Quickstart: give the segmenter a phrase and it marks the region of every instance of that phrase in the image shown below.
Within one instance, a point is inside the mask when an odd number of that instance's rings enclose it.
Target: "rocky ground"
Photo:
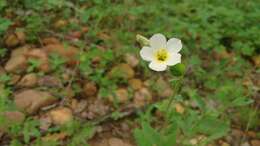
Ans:
[[[124,63],[117,64],[110,69],[107,73],[108,78],[113,78],[115,72],[122,71],[119,75],[127,81],[115,90],[115,96],[110,96],[105,100],[98,96],[98,92],[100,88],[95,82],[78,77],[79,73],[75,68],[78,63],[74,58],[80,51],[77,47],[71,46],[65,46],[56,37],[49,37],[42,39],[42,45],[40,46],[25,44],[25,34],[21,33],[15,33],[8,36],[5,41],[6,46],[10,47],[9,51],[10,53],[9,57],[1,60],[2,67],[0,69],[0,75],[9,74],[11,78],[9,83],[13,90],[12,99],[15,105],[18,110],[7,111],[1,114],[9,120],[8,124],[21,123],[28,117],[39,120],[40,122],[39,128],[42,133],[46,133],[42,138],[44,140],[57,140],[61,141],[67,139],[69,135],[64,132],[55,133],[47,133],[48,130],[55,125],[61,126],[75,119],[82,121],[97,121],[97,126],[94,137],[88,142],[92,146],[135,146],[131,131],[139,126],[133,119],[135,114],[134,110],[143,107],[148,104],[172,95],[173,91],[167,81],[167,76],[162,76],[155,80],[155,84],[164,89],[156,92],[152,88],[153,84],[148,80],[140,79],[140,73],[136,68],[139,62],[136,56],[132,54],[126,54]],[[231,146],[229,145],[240,146],[260,146],[260,142],[257,138],[256,132],[252,131],[243,131],[235,126],[232,130],[230,135],[212,145]],[[65,69],[61,74],[57,74],[53,71],[49,57],[51,53],[57,53],[67,60]],[[5,134],[5,127],[1,127],[1,145],[5,145],[10,137]],[[111,118],[111,113],[118,110],[127,115],[115,119]],[[176,111],[182,114],[186,111],[184,105],[177,103],[175,105]],[[76,93],[72,85],[72,80],[81,89]],[[195,145],[200,141],[201,137],[195,139],[191,139],[191,143]],[[34,66],[30,63],[32,60],[41,62]],[[93,65],[99,64],[99,59],[92,60]],[[160,112],[154,115],[160,116]],[[116,108],[115,104],[121,106]],[[0,87],[3,88],[3,83]]]
[[[42,39],[42,46],[37,46],[24,43],[25,39],[25,34],[21,33],[13,33],[5,39],[6,46],[10,47],[10,56],[2,60],[1,75],[10,74],[10,84],[13,88],[13,101],[18,111],[5,112],[4,114],[11,123],[16,122],[20,123],[24,121],[26,116],[40,121],[40,127],[41,132],[45,132],[53,125],[63,125],[74,119],[79,119],[85,121],[97,120],[108,116],[114,111],[118,110],[125,111],[127,115],[134,113],[132,109],[140,108],[148,104],[153,102],[153,96],[164,98],[173,94],[169,84],[165,81],[164,77],[160,77],[156,82],[157,85],[165,89],[157,93],[151,91],[151,83],[138,77],[140,73],[136,72],[135,68],[139,62],[136,56],[132,54],[126,54],[125,63],[115,64],[107,73],[108,78],[112,79],[116,72],[120,71],[120,76],[128,82],[125,85],[117,88],[115,91],[115,96],[110,96],[105,100],[98,96],[98,91],[100,87],[95,83],[86,79],[82,80],[76,76],[80,73],[75,68],[79,62],[73,58],[78,54],[80,50],[73,46],[65,46],[60,42],[58,38],[50,37]],[[125,139],[131,138],[131,128],[138,126],[130,121],[129,125],[125,122],[113,123],[113,118],[108,121],[103,121],[110,124],[99,125],[97,133],[104,133],[104,140],[96,142],[95,138],[89,142],[93,145],[132,145],[114,136],[119,136]],[[56,53],[67,60],[66,64],[67,68],[60,74],[53,73],[51,63],[48,59],[51,53]],[[67,137],[65,133],[55,133],[53,134],[48,134],[42,139],[54,139],[61,140]],[[71,80],[81,89],[76,93],[72,88]],[[3,142],[9,138],[4,136],[4,127],[1,132]],[[40,63],[34,66],[30,63],[32,60]],[[92,60],[93,65],[99,64],[98,60]],[[115,103],[120,105],[120,108],[116,108],[113,104]],[[132,91],[128,92],[130,88]]]

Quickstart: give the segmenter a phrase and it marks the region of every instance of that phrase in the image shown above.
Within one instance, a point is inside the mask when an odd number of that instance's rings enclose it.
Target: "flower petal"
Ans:
[[[155,71],[162,71],[166,70],[167,66],[166,64],[157,62],[158,61],[153,61],[149,64],[149,68],[150,68]]]
[[[181,54],[177,53],[169,53],[169,58],[166,62],[165,64],[171,66],[177,64],[181,62]]]
[[[166,47],[166,42],[167,44],[166,39],[167,38],[163,35],[159,33],[158,34],[154,34],[150,39],[149,42],[150,40],[150,46],[155,49],[167,48]]]
[[[141,49],[140,53],[140,57],[141,56],[143,60],[150,61],[152,61],[153,57],[153,55],[154,49],[150,47],[145,46]]]
[[[168,40],[167,45],[167,50],[168,48],[169,52],[173,52],[177,53],[181,50],[182,46],[182,43],[180,39],[174,38],[170,38],[172,39]]]

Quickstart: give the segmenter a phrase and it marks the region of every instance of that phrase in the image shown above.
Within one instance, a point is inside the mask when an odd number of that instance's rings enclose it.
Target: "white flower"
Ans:
[[[150,68],[155,71],[162,71],[166,70],[167,66],[172,66],[177,64],[181,62],[181,54],[178,52],[181,50],[182,46],[181,40],[180,40],[176,38],[172,38],[167,41],[165,36],[161,34],[154,34],[149,40],[149,42],[150,46],[145,46],[141,49],[140,54],[142,58],[143,59],[150,62],[149,67]]]

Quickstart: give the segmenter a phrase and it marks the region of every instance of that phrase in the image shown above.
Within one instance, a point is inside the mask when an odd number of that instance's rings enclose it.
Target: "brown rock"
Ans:
[[[12,74],[11,77],[11,79],[9,83],[12,85],[16,84],[20,79],[22,77],[20,75]]]
[[[87,101],[85,100],[81,100],[79,101],[75,99],[72,99],[72,102],[71,107],[74,113],[80,113],[84,110],[86,109],[87,105]]]
[[[260,146],[260,140],[252,140],[251,143],[252,146]]]
[[[141,107],[145,105],[151,101],[152,100],[152,96],[148,89],[147,88],[143,88],[135,92],[134,97],[134,105],[137,107]]]
[[[71,121],[72,119],[73,121],[73,116],[72,112],[69,108],[63,107],[59,108],[53,110],[49,112],[49,114],[51,118],[53,123],[57,125],[63,125]]]
[[[130,131],[131,129],[129,123],[123,122],[122,121],[121,125],[120,125],[122,130],[125,131]]]
[[[34,49],[30,51],[25,55],[30,59],[35,59],[40,61],[40,65],[38,69],[41,71],[46,72],[47,72],[51,69],[50,68],[48,60],[48,56],[46,52],[42,49]]]
[[[99,140],[92,140],[87,143],[91,146],[110,146],[108,143],[107,139],[102,139],[104,140],[97,139]]]
[[[26,58],[23,56],[19,56],[12,58],[9,60],[8,61],[5,66],[5,70],[8,72],[15,72],[13,73],[21,72],[25,70],[27,65]]]
[[[79,102],[77,99],[72,99],[71,102],[71,106],[70,106],[73,111],[76,109]]]
[[[20,44],[23,44],[25,41],[25,36],[24,32],[18,31],[16,31],[16,32],[9,35],[5,38],[5,43],[7,47],[14,47]]]
[[[83,33],[87,33],[89,31],[89,27],[85,27],[87,26],[83,27],[82,26],[81,31]]]
[[[30,47],[28,46],[23,46],[25,47],[21,47],[16,49],[12,51],[10,59],[8,61],[5,66],[5,69],[7,72],[18,73],[26,70],[27,66],[27,59],[25,55],[30,49]]]
[[[65,81],[69,81],[70,79],[70,75],[67,73],[63,73],[62,75],[62,79]]]
[[[245,142],[240,145],[242,146],[249,146],[251,145],[247,142]]]
[[[57,98],[53,97],[50,93],[36,90],[30,89],[29,90],[25,90],[21,92],[15,94],[14,100],[15,104],[19,109],[23,110],[28,113],[30,114],[34,114],[35,113],[43,107],[50,105],[56,102],[57,100]]]
[[[220,145],[223,146],[229,146],[231,145],[225,142],[224,142]]]
[[[252,138],[256,138],[257,136],[256,132],[252,131],[248,131],[247,134],[248,136]]]
[[[22,112],[16,111],[7,111],[3,113],[0,113],[1,118],[3,115],[4,119],[3,117],[4,120],[0,122],[2,122],[0,126],[0,134],[1,132],[4,133],[7,129],[8,131],[8,127],[14,124],[18,124],[23,122],[25,120],[25,116]]]
[[[20,31],[16,31],[16,33],[15,33],[18,39],[20,44],[24,44],[26,39],[26,36],[24,32]]]
[[[143,85],[142,81],[139,79],[133,78],[135,79],[131,79],[130,78],[129,83],[132,89],[133,88],[135,90],[141,89]]]
[[[5,134],[4,133],[0,128],[0,138],[3,138],[1,137]]]
[[[110,101],[113,102],[126,103],[128,101],[129,97],[128,98],[128,93],[127,89],[123,88],[118,88],[120,89],[117,89],[115,93],[115,97],[111,96],[109,98]]]
[[[145,87],[146,85],[148,87],[154,85],[154,81],[151,80],[151,79],[147,79],[149,80],[145,80],[143,83]]]
[[[185,110],[183,106],[180,104],[179,103],[175,104],[176,113],[177,112],[181,114],[183,114]]]
[[[27,53],[31,50],[31,46],[27,45],[25,45],[25,46],[14,49],[11,54],[11,57],[15,57],[19,56],[26,55],[26,53]]]
[[[135,73],[131,66],[127,64],[123,63],[121,64],[117,64],[119,65],[114,66],[108,74],[109,77],[112,78],[119,78],[128,79],[133,78]]]
[[[252,58],[254,63],[256,67],[260,67],[260,55],[256,55],[258,56],[255,56]]]
[[[198,144],[198,140],[195,138],[194,138],[190,140],[190,144],[193,145],[197,145]]]
[[[66,26],[68,23],[66,20],[63,20],[61,19],[59,20],[54,23],[54,27],[57,29],[59,29]]]
[[[52,120],[51,117],[46,114],[45,114],[41,116],[39,120],[40,122],[40,127],[39,127],[42,131],[46,131],[50,128],[52,124]]]
[[[76,75],[74,71],[72,69],[66,68],[61,76],[63,81],[66,82],[70,81],[72,79],[70,78],[74,78],[72,77]]]
[[[6,121],[7,119],[10,124],[11,121],[11,123],[15,122],[13,123],[21,123],[25,120],[25,116],[22,112],[16,111],[6,111],[8,112],[4,112],[4,116],[6,117]]]
[[[97,93],[97,89],[96,84],[92,82],[89,82],[85,84],[83,88],[83,91],[85,95],[89,97],[89,96],[93,96]]]
[[[6,73],[3,67],[1,65],[0,68],[0,76]]]
[[[127,143],[122,140],[118,138],[109,138],[108,140],[109,146],[133,146],[131,144]]]
[[[42,42],[44,45],[55,44],[60,44],[60,42],[57,38],[53,37],[47,37],[49,38],[44,38],[42,41]]]
[[[37,75],[33,73],[29,74],[28,74],[23,77],[18,83],[17,86],[24,87],[32,87],[36,85],[37,83]]]
[[[73,98],[75,95],[75,91],[69,86],[65,87],[65,88],[63,92],[64,94],[63,93],[64,97],[65,97],[69,99],[69,98]]]
[[[39,86],[54,87],[62,87],[63,85],[61,81],[62,80],[60,80],[57,78],[53,76],[47,75],[45,76],[44,76],[38,80],[38,82]]]
[[[14,47],[18,45],[19,43],[19,41],[16,35],[14,34],[10,34],[12,35],[7,36],[5,40],[5,43],[7,47]]]
[[[136,59],[138,58],[134,55],[132,54],[126,54],[125,59],[125,60],[127,63],[128,64],[132,67],[136,67],[138,65],[139,61],[139,59]]]
[[[93,101],[89,102],[87,108],[86,112],[84,112],[82,113],[82,117],[89,119],[93,119],[98,117],[106,115],[109,111],[109,106],[105,103],[102,101],[104,100],[96,99]]]
[[[80,52],[79,51],[78,48],[71,46],[66,46],[62,44],[50,44],[45,47],[44,48],[47,52],[48,54],[55,53],[56,53],[63,57],[71,62],[74,62],[75,60],[76,55]]]
[[[237,138],[237,139],[241,138],[244,134],[243,131],[242,131],[238,129],[232,129],[231,134],[233,136]]]

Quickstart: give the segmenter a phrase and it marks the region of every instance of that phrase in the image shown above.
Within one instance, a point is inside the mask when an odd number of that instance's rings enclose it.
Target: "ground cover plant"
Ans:
[[[259,122],[260,84],[260,41],[259,34],[260,0],[243,1],[231,0],[226,1],[210,0],[160,0],[154,1],[140,0],[0,0],[0,7],[0,146],[157,146],[260,146]],[[169,42],[173,42],[173,52],[169,51],[166,41],[164,47],[158,46],[159,51],[146,51],[155,48],[159,41],[148,41],[159,34],[165,36]],[[157,60],[159,64],[150,65]]]

